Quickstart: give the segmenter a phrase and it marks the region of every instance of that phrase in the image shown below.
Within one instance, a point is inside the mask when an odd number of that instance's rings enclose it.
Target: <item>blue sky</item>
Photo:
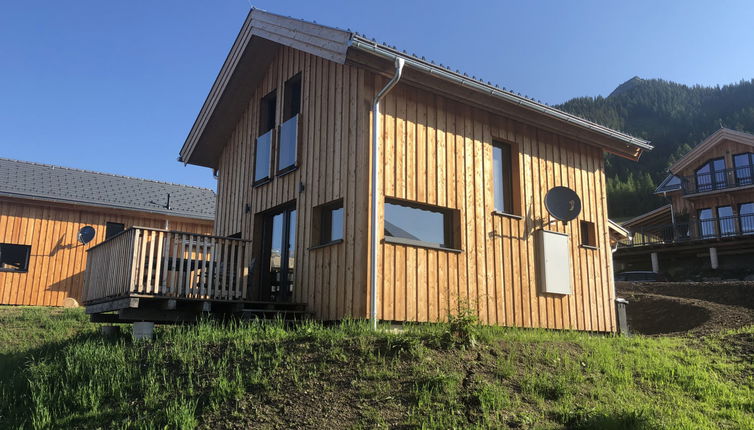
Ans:
[[[20,1],[4,3],[0,17],[0,157],[12,158],[215,188],[209,169],[182,165],[176,161],[177,153],[251,5],[269,11],[354,30],[554,105],[576,96],[608,95],[614,87],[635,75],[645,78],[660,78],[686,84],[721,85],[754,78],[754,2],[742,1],[709,2],[685,1],[524,1],[456,2],[442,1],[265,1],[231,0],[197,1]]]

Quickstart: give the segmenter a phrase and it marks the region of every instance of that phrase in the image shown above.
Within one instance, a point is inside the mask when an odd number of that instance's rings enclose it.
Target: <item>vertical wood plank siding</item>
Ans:
[[[0,243],[31,245],[31,254],[27,272],[0,272],[0,304],[62,306],[64,298],[71,297],[80,302],[83,298],[83,281],[86,264],[86,250],[104,241],[107,222],[122,223],[128,228],[135,225],[156,228],[165,228],[165,217],[141,213],[130,213],[123,211],[100,211],[96,208],[34,203],[18,199],[0,198]],[[170,229],[206,234],[212,232],[212,222],[177,218],[170,218]],[[94,226],[96,237],[87,245],[80,244],[77,239],[79,229],[87,225]],[[117,268],[106,266],[113,271]]]
[[[297,211],[294,294],[293,301],[305,303],[319,318],[329,320],[350,316],[364,318],[367,311],[365,292],[367,277],[367,241],[363,240],[368,230],[368,185],[366,176],[369,170],[368,139],[369,134],[368,112],[372,91],[363,87],[364,72],[352,66],[342,65],[286,47],[281,47],[275,59],[270,65],[265,78],[257,87],[244,113],[232,133],[219,161],[215,234],[224,237],[241,231],[243,239],[252,240],[258,214],[284,204],[295,202]],[[259,128],[259,99],[277,89],[276,125],[281,123],[283,105],[282,100],[284,82],[302,71],[301,121],[298,125],[302,143],[298,155],[298,169],[258,187],[252,187],[255,143]],[[343,243],[311,250],[312,245],[313,207],[342,198],[345,210]],[[262,262],[256,262],[252,270],[257,270]],[[250,297],[254,298],[258,291],[250,291]]]
[[[440,321],[460,306],[472,308],[483,322],[490,324],[604,331],[614,331],[611,254],[608,240],[603,153],[599,149],[408,86],[400,85],[387,96],[382,124],[384,177],[383,190],[386,197],[404,198],[422,203],[460,210],[461,253],[389,243],[384,244],[379,270],[381,276],[379,288],[380,318],[385,320]],[[534,231],[541,227],[570,235],[573,295],[552,295],[539,293]],[[522,219],[494,214],[492,156],[492,140],[512,143],[517,154],[519,206],[517,212]],[[574,189],[582,197],[583,210],[578,219],[565,226],[560,222],[551,222],[542,200],[548,189],[560,185]],[[597,250],[580,247],[579,219],[594,222],[597,228]],[[384,85],[384,79],[376,78],[375,86]]]
[[[380,136],[384,144],[379,165],[384,196],[406,199],[459,210],[462,253],[384,243],[378,265],[379,318],[386,320],[441,321],[461,306],[472,307],[486,324],[607,331],[614,331],[611,255],[608,239],[603,156],[602,150],[401,83],[384,99]],[[295,301],[304,302],[319,319],[369,316],[368,267],[371,99],[387,79],[352,65],[341,65],[282,46],[231,136],[219,161],[216,235],[229,235],[240,231],[244,239],[253,239],[256,214],[295,200],[297,209]],[[256,188],[251,186],[260,98],[276,88],[281,98],[284,81],[302,71],[302,142],[298,170]],[[539,294],[533,231],[543,227],[571,235],[574,294],[566,296]],[[492,140],[508,141],[516,148],[520,219],[493,214]],[[582,197],[583,209],[579,219],[595,222],[598,236],[596,249],[581,248],[578,223],[550,223],[542,200],[548,189],[561,184],[574,189]],[[340,198],[345,202],[344,243],[311,250],[312,207]],[[283,103],[278,102],[279,123]]]

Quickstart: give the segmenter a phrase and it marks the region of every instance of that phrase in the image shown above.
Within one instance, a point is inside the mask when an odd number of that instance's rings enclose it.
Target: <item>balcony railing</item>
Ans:
[[[145,297],[185,298],[209,300],[245,300],[248,296],[247,286],[250,273],[251,241],[139,227],[133,227],[106,241],[93,247],[88,251],[84,285],[84,302],[91,303],[106,299],[129,297]]]
[[[738,187],[754,185],[754,165],[747,165],[706,173],[698,173],[694,175],[681,178],[682,187],[685,194],[694,194]]]
[[[754,235],[754,213],[735,216],[705,219],[689,222],[664,225],[644,226],[631,230],[629,238],[620,241],[620,246],[627,247],[661,244],[666,244],[686,242],[696,240],[716,239],[730,237],[750,235]]]

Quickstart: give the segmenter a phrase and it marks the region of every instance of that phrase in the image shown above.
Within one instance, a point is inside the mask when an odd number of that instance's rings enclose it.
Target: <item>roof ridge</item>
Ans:
[[[56,165],[36,162],[0,157],[0,160],[4,161],[8,161],[51,168],[56,169],[62,169],[72,171],[102,175],[113,177],[136,180],[160,184],[177,186],[186,188],[190,188],[208,191],[215,193],[215,191],[209,188],[177,183],[137,177],[90,170]]]

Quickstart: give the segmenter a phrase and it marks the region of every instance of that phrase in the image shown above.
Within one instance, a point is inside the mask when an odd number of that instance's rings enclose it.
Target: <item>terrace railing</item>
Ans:
[[[140,227],[133,227],[91,248],[88,252],[84,284],[84,302],[93,302],[110,298],[147,296],[174,298],[191,298],[209,300],[245,300],[248,296],[247,288],[250,271],[251,242],[243,240]]]
[[[747,186],[754,185],[754,165],[745,165],[732,168],[706,173],[698,173],[694,175],[682,177],[681,180],[683,190],[686,195]]]
[[[628,247],[661,244],[667,244],[684,242],[696,240],[714,239],[739,236],[754,235],[754,213],[735,216],[705,219],[673,224],[644,226],[631,229],[629,238],[622,240],[619,246]]]

